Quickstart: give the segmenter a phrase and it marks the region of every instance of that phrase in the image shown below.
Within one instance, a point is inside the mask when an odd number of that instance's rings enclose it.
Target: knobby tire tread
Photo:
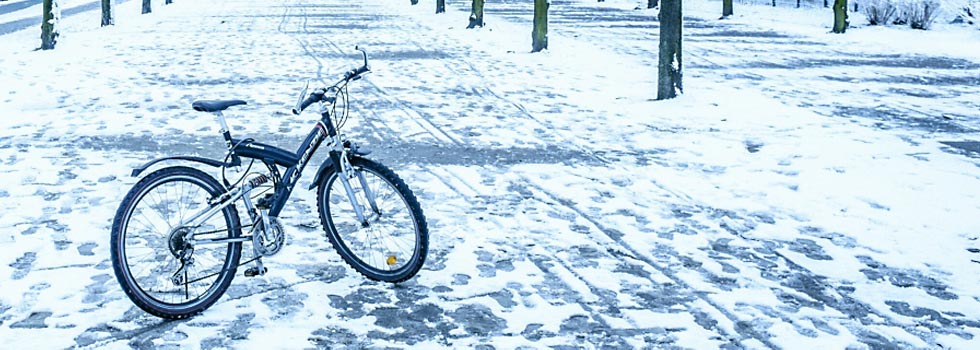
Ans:
[[[134,185],[124,198],[114,217],[111,232],[110,253],[114,272],[118,282],[129,299],[141,309],[157,317],[175,320],[188,318],[201,312],[215,303],[225,292],[234,278],[241,255],[241,243],[233,243],[230,268],[223,268],[219,277],[220,281],[216,291],[203,302],[192,308],[181,312],[170,312],[166,310],[161,310],[142,298],[136,291],[137,286],[129,283],[123,270],[125,264],[125,260],[119,247],[124,222],[127,212],[138,203],[131,203],[150,185],[162,178],[183,175],[194,177],[208,184],[212,188],[206,189],[214,196],[224,191],[224,187],[213,177],[197,169],[180,166],[174,166],[161,169],[149,174]],[[220,214],[230,213],[231,221],[228,229],[235,231],[231,234],[235,237],[240,236],[240,219],[234,205],[230,205]],[[160,249],[168,249],[166,246]],[[225,266],[229,265],[226,260]]]
[[[382,164],[361,157],[351,157],[350,162],[353,167],[360,167],[373,170],[387,181],[392,184],[408,205],[418,229],[419,249],[419,257],[417,261],[410,265],[409,269],[393,278],[385,278],[370,271],[363,271],[355,261],[356,257],[341,246],[339,239],[328,218],[325,205],[327,199],[326,192],[337,169],[336,164],[320,183],[317,192],[317,201],[318,211],[324,232],[334,249],[342,258],[346,264],[365,277],[371,280],[392,283],[399,283],[409,280],[419,272],[424,264],[428,250],[428,233],[427,224],[421,208],[413,192],[396,173]]]

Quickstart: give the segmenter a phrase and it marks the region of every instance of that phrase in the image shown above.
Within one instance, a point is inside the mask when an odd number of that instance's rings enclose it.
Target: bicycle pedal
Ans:
[[[268,269],[264,267],[260,269],[257,267],[249,267],[244,273],[245,277],[253,277],[263,275],[268,271]]]

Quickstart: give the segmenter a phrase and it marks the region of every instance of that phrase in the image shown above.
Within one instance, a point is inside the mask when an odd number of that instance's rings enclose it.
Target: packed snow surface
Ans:
[[[0,34],[0,344],[13,348],[523,348],[978,349],[980,334],[980,30],[939,21],[931,31],[869,26],[855,13],[847,34],[832,34],[830,9],[769,7],[735,2],[735,16],[720,21],[721,1],[684,1],[683,96],[656,102],[658,10],[644,8],[646,1],[551,0],[548,51],[530,54],[533,0],[488,1],[484,28],[466,29],[469,1],[449,0],[446,14],[434,14],[434,1],[368,0],[215,0],[155,2],[153,14],[141,15],[138,0],[118,3],[115,26],[101,28],[98,9],[68,14],[85,0],[61,0],[60,38],[54,51],[37,51],[39,27]],[[118,204],[137,180],[130,171],[150,159],[171,155],[223,156],[215,118],[189,108],[194,99],[237,99],[249,101],[226,112],[233,134],[294,150],[312,128],[317,115],[288,113],[304,81],[327,82],[360,63],[354,45],[368,48],[373,73],[351,85],[351,119],[342,132],[373,151],[370,157],[393,168],[416,193],[428,219],[432,246],[418,277],[396,286],[368,281],[345,265],[322,234],[309,168],[282,215],[288,242],[281,254],[265,259],[269,274],[251,279],[239,275],[216,305],[187,321],[164,321],[139,310],[120,289],[109,258],[109,232]],[[0,14],[0,27],[40,13],[36,0],[16,0],[0,6],[28,5]]]

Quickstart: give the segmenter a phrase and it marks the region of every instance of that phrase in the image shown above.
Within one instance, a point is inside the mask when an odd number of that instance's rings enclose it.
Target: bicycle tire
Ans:
[[[361,157],[351,157],[350,162],[353,170],[375,178],[374,184],[369,186],[378,198],[378,206],[386,208],[376,215],[370,225],[363,230],[357,229],[358,223],[349,199],[339,177],[340,173],[334,168],[324,181],[319,184],[317,199],[319,216],[326,235],[334,248],[346,263],[361,274],[371,280],[395,283],[406,281],[416,275],[423,266],[428,250],[428,230],[424,215],[414,193],[393,171],[379,163]],[[411,250],[411,256],[404,259],[404,264],[391,250],[381,251],[382,263],[377,265],[378,257],[356,252],[365,250],[363,239],[355,240],[356,236],[369,234],[371,232],[356,234],[352,232],[346,232],[346,228],[353,228],[357,231],[369,231],[373,227],[377,233],[384,228],[398,229],[397,235],[404,236],[405,228],[410,220],[412,228],[413,246]],[[359,180],[355,175],[350,182],[357,195],[357,202],[363,206],[366,212],[371,210]],[[392,245],[380,241],[380,234],[377,239],[379,246],[374,248],[390,249]],[[345,202],[350,209],[342,210],[340,204]],[[395,204],[394,210],[389,212],[387,204]],[[342,226],[345,230],[340,230],[337,226]]]
[[[180,220],[186,215],[207,206],[207,200],[224,192],[223,186],[211,176],[194,168],[175,166],[157,170],[139,181],[127,194],[116,212],[111,231],[110,253],[115,275],[125,293],[133,303],[145,311],[158,317],[170,319],[182,319],[203,311],[216,302],[224,293],[235,276],[241,255],[241,243],[200,245],[193,250],[194,263],[189,264],[183,275],[183,293],[186,300],[166,299],[167,296],[179,295],[181,286],[171,280],[181,269],[174,271],[174,266],[181,263],[174,246],[184,246],[173,232],[170,214],[180,214]],[[204,232],[192,231],[195,236],[218,235],[214,238],[241,236],[241,227],[237,209],[230,205],[203,223],[200,229],[211,229]],[[143,275],[148,268],[134,271],[132,259],[143,257],[143,263],[150,254],[156,262],[163,263]],[[162,279],[164,285],[174,284],[173,288],[154,291],[150,283]],[[201,268],[209,260],[219,263],[211,269]],[[160,229],[161,221],[170,225],[166,230]],[[193,285],[196,297],[190,299],[190,289]],[[176,201],[169,201],[171,193],[179,196]],[[139,249],[146,249],[148,253],[138,256]],[[138,247],[134,245],[145,242],[149,247]],[[152,210],[156,210],[158,217],[152,217]],[[168,281],[166,274],[175,272]],[[203,288],[204,292],[196,293]]]

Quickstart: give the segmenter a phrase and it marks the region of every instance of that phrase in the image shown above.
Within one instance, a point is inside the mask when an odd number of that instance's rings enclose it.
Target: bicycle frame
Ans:
[[[216,113],[223,128],[222,132],[234,160],[221,166],[240,164],[236,157],[257,159],[266,163],[291,164],[285,171],[280,183],[276,184],[276,191],[267,215],[262,215],[263,221],[270,217],[278,217],[292,193],[304,169],[323,141],[329,138],[331,148],[329,157],[321,167],[321,172],[335,164],[341,174],[340,178],[351,203],[357,203],[353,189],[349,182],[347,152],[326,107],[321,104],[321,116],[295,154],[295,164],[289,159],[283,159],[285,154],[293,154],[273,146],[248,143],[247,156],[235,151],[239,145],[235,145],[232,141],[223,116],[220,112]],[[241,198],[250,209],[252,204],[248,194],[255,187],[269,181],[268,177],[260,177],[233,188],[213,200],[208,207],[196,213],[184,222],[176,226],[173,231],[187,227],[199,227],[200,223],[206,221]],[[218,244],[249,241],[251,237],[246,237],[198,240],[187,236],[189,242],[193,244]],[[369,187],[363,174],[358,173],[358,178],[372,211],[378,211],[373,191]],[[358,205],[354,205],[355,214],[360,222],[366,222],[364,208]],[[320,176],[319,172],[314,185]],[[253,216],[253,222],[257,219]],[[250,215],[255,215],[250,211]]]
[[[360,67],[345,73],[344,77],[328,89],[324,88],[304,99],[305,87],[293,112],[298,115],[312,103],[319,102],[321,116],[295,154],[274,146],[257,143],[250,139],[234,141],[220,108],[212,111],[218,118],[229,155],[222,162],[196,157],[171,157],[154,160],[133,171],[134,177],[154,163],[165,160],[188,160],[223,168],[241,165],[241,157],[261,160],[269,169],[276,186],[270,203],[261,203],[269,212],[256,213],[249,194],[252,189],[269,181],[269,176],[260,175],[239,186],[234,186],[221,195],[208,201],[209,206],[172,228],[170,234],[189,227],[196,228],[219,212],[239,199],[243,200],[254,225],[261,218],[264,230],[270,226],[270,218],[277,218],[284,207],[308,162],[324,140],[329,138],[331,147],[328,158],[320,168],[310,189],[318,185],[329,169],[336,167],[335,171],[341,174],[340,179],[358,220],[364,227],[368,225],[363,206],[359,205],[350,182],[348,151],[332,119],[327,104],[335,104],[336,97],[324,98],[326,91],[340,92],[350,81],[360,79],[361,75],[369,71],[366,50],[354,47],[363,54],[364,64]],[[376,214],[380,215],[375,196],[362,173],[356,172],[370,208]],[[188,230],[184,239],[193,244],[214,244],[244,241],[246,237],[218,239],[194,240],[192,231]],[[286,167],[283,178],[278,178],[278,166]],[[358,152],[354,146],[351,151],[356,155],[366,155],[368,152]],[[225,187],[232,186],[225,182]]]

